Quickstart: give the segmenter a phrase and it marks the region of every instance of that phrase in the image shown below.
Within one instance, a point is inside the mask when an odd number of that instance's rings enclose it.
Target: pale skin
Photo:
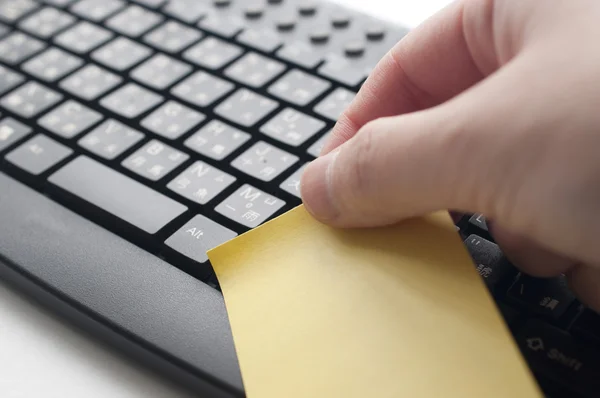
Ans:
[[[317,220],[338,227],[370,227],[391,224],[439,210],[482,213],[492,221],[492,233],[510,259],[527,274],[544,277],[566,274],[573,290],[583,302],[600,311],[600,52],[597,47],[600,33],[600,1],[591,0],[458,0],[411,32],[384,57],[337,124],[320,157],[307,167],[301,183],[302,198],[307,208]]]

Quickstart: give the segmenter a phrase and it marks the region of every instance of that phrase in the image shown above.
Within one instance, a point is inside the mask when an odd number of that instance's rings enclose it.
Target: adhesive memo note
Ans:
[[[334,229],[317,222],[301,206],[208,252],[223,291],[247,396],[251,398],[345,398],[520,397],[529,398],[542,396],[521,355],[446,213],[438,213],[385,228],[350,230]]]

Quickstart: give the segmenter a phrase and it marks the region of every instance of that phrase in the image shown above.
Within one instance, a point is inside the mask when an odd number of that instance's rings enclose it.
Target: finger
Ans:
[[[595,310],[600,312],[600,267],[596,266],[587,266],[581,265],[574,268],[567,276],[572,289],[580,300]]]
[[[507,229],[501,227],[496,223],[487,223],[490,232],[503,251],[511,262],[525,273],[532,276],[541,277],[554,277],[565,273],[575,266],[577,262],[573,260],[541,246],[532,240],[519,234],[514,233]]]
[[[336,226],[371,226],[392,223],[405,218],[443,209],[482,213],[496,219],[509,207],[504,206],[523,179],[523,171],[529,168],[530,156],[519,156],[513,152],[522,147],[520,129],[529,128],[529,122],[518,117],[507,120],[505,115],[528,114],[509,96],[502,95],[507,87],[514,87],[514,96],[521,96],[520,90],[526,91],[521,82],[522,68],[530,62],[525,60],[507,65],[492,76],[452,100],[434,108],[401,116],[379,119],[364,126],[358,134],[329,154],[314,161],[305,170],[301,184],[302,197],[307,208],[319,220]]]
[[[379,63],[363,86],[355,99],[341,116],[322,152],[326,154],[355,135],[358,130],[368,122],[381,117],[403,114],[427,108],[442,103],[482,79],[484,75],[496,69],[497,63],[493,50],[491,24],[492,2],[456,1],[411,32],[392,49]],[[463,21],[469,21],[469,26],[463,26]]]

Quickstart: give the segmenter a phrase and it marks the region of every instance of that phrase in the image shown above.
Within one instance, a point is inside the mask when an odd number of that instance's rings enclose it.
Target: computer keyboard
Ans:
[[[305,165],[317,156],[331,128],[378,61],[408,30],[331,3],[302,0],[43,0],[0,0],[0,171],[210,285],[219,288],[206,255],[206,251],[300,204],[298,186]],[[600,397],[600,316],[576,301],[563,278],[537,279],[519,273],[493,241],[483,216],[474,214],[457,221],[457,227],[474,260],[478,272],[488,286],[540,384],[550,397]]]

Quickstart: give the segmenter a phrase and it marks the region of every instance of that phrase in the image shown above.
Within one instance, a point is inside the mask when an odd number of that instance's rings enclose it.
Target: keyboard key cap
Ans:
[[[313,16],[316,15],[318,8],[316,1],[312,0],[301,0],[299,5],[298,6],[298,10],[299,14],[305,17]]]
[[[21,169],[33,175],[40,175],[72,154],[72,150],[43,135],[38,134],[11,152],[6,156],[6,160]]]
[[[168,239],[165,244],[185,256],[199,263],[205,263],[209,261],[206,252],[236,237],[238,234],[230,230],[201,215],[197,215]]]
[[[22,20],[19,24],[20,29],[37,36],[44,38],[48,38],[63,29],[73,24],[76,21],[74,17],[64,12],[51,7],[45,7]]]
[[[349,86],[356,86],[363,82],[367,78],[368,74],[364,68],[357,66],[345,59],[340,57],[330,57],[318,70],[319,74],[336,81]],[[355,48],[354,51],[358,51]]]
[[[185,142],[185,146],[200,154],[216,160],[220,160],[224,159],[250,139],[250,134],[241,131],[217,120],[212,120],[189,138]]]
[[[285,201],[269,195],[247,184],[245,184],[216,207],[217,212],[234,221],[247,227],[252,228],[256,227],[266,221],[285,205]]]
[[[145,89],[133,83],[129,83],[101,99],[100,104],[105,108],[127,118],[134,118],[157,106],[163,102],[163,97],[151,91]]]
[[[0,100],[0,105],[9,110],[25,118],[30,118],[40,113],[54,105],[62,99],[62,95],[35,82],[30,81],[11,92]]]
[[[588,346],[579,345],[567,334],[551,326],[538,321],[529,321],[516,338],[518,343],[529,365],[537,376],[550,380],[554,383],[571,391],[570,396],[579,396],[587,398],[597,397],[600,390],[600,380],[597,376],[600,371],[600,352]]]
[[[14,32],[0,41],[0,61],[3,61],[9,64],[17,64],[37,53],[46,47],[44,43],[25,34],[20,32]]]
[[[516,271],[512,265],[507,261],[498,245],[476,235],[471,235],[465,240],[465,244],[474,262],[478,272],[483,279],[490,290],[494,291],[497,285],[502,282],[515,275]]]
[[[487,231],[488,231],[486,220],[484,216],[480,214],[475,214],[469,218],[469,223],[474,226],[482,230]]]
[[[200,39],[203,35],[200,31],[188,27],[174,21],[169,21],[149,33],[144,37],[144,41],[154,47],[167,52],[174,53],[179,52],[186,48]]]
[[[120,173],[84,156],[80,156],[49,177],[49,182],[123,220],[150,234],[154,234],[186,211],[186,207],[134,180]]]
[[[252,52],[245,55],[226,69],[224,73],[227,77],[256,88],[263,86],[285,70],[285,65],[279,62]]]
[[[308,164],[305,164],[301,167],[283,182],[280,186],[280,188],[289,193],[297,197],[297,198],[301,198],[300,188],[300,184],[302,175]]]
[[[185,162],[190,156],[166,145],[156,140],[152,140],[128,157],[121,165],[143,177],[152,181],[158,181]]]
[[[183,100],[200,107],[207,107],[233,90],[235,85],[223,79],[216,77],[205,72],[200,71],[193,74],[175,86],[171,91],[172,94]]]
[[[262,28],[264,29],[247,29],[237,36],[237,41],[253,48],[269,53],[274,51],[282,45],[283,43],[281,36],[271,29]]]
[[[95,22],[99,22],[123,8],[126,4],[120,0],[82,0],[70,7],[71,12],[85,18]]]
[[[212,37],[207,37],[199,43],[193,46],[183,53],[184,58],[198,65],[214,70],[221,68],[240,56],[243,52],[242,48],[233,44],[228,43],[222,40]]]
[[[293,42],[284,45],[282,48],[277,51],[276,55],[280,58],[300,66],[310,69],[314,68],[323,61],[323,56],[316,52],[313,46],[303,42]]]
[[[4,1],[0,2],[0,20],[10,23],[15,21],[36,8],[38,5],[34,1],[30,0],[13,0],[9,1]]]
[[[354,99],[357,93],[341,88],[337,88],[317,105],[314,109],[315,112],[333,121],[337,121],[343,112],[350,104]]]
[[[67,139],[73,138],[102,120],[101,114],[88,108],[73,100],[69,100],[51,111],[38,120],[38,124],[53,133]]]
[[[63,77],[78,68],[83,64],[83,60],[64,51],[57,48],[50,48],[26,62],[22,65],[22,69],[32,75],[44,81],[53,82]]]
[[[32,133],[33,130],[30,127],[23,124],[10,117],[0,120],[0,152],[5,150],[12,145],[18,141]]]
[[[209,202],[229,186],[236,181],[236,178],[230,175],[212,167],[204,162],[197,161],[185,171],[168,184],[168,188],[174,192],[192,201],[203,205]]]
[[[77,53],[83,54],[88,52],[108,41],[113,37],[113,34],[107,30],[86,21],[83,21],[63,32],[54,38],[54,42],[65,48]]]
[[[246,89],[239,89],[215,108],[215,112],[219,115],[233,122],[245,127],[250,127],[254,125],[264,118],[278,107],[277,102]]]
[[[197,22],[201,18],[205,17],[210,12],[210,7],[201,1],[195,0],[170,0],[168,4],[163,9],[164,12],[171,16],[191,24]]]
[[[232,166],[249,175],[263,181],[271,181],[285,171],[299,160],[298,156],[293,155],[264,142],[259,141],[232,162]]]
[[[296,105],[302,106],[306,106],[322,94],[331,87],[331,83],[302,71],[295,69],[288,72],[268,88],[268,92],[273,95],[284,100]]]
[[[60,87],[72,94],[89,101],[96,99],[118,85],[122,81],[121,77],[107,71],[93,64],[89,64],[60,82]]]
[[[115,120],[111,119],[105,121],[89,133],[79,140],[78,144],[92,153],[105,159],[109,160],[113,160],[124,152],[132,147],[144,138],[144,134],[125,125]]]
[[[260,128],[260,132],[277,140],[291,146],[299,146],[323,129],[327,125],[322,121],[290,108],[286,108],[270,120]]]
[[[24,77],[19,73],[13,71],[1,65],[0,66],[0,95],[5,93],[12,89],[24,81]]]
[[[556,320],[561,317],[573,302],[575,298],[571,292],[564,277],[551,278],[545,279],[539,278],[535,278],[521,274],[518,279],[510,288],[506,297],[516,304],[532,312],[548,317],[549,319]]]
[[[152,54],[152,50],[144,45],[137,43],[125,37],[120,36],[109,43],[94,51],[91,56],[94,60],[118,71],[122,71],[126,70],[146,59]]]
[[[326,133],[314,143],[311,145],[307,151],[307,153],[315,157],[319,157],[322,150],[331,133],[331,130],[330,130]]]
[[[164,17],[156,13],[147,10],[136,5],[132,5],[112,17],[106,21],[105,25],[110,28],[122,34],[132,37],[137,37],[145,33],[159,24],[164,20]]]
[[[210,14],[201,20],[198,25],[201,28],[210,32],[226,38],[232,38],[244,28],[244,23],[239,17],[229,16],[225,16],[214,14]]]
[[[142,121],[141,125],[151,131],[166,138],[173,140],[178,138],[192,129],[206,118],[204,114],[197,112],[174,101],[168,101],[153,112]]]
[[[134,69],[131,73],[132,78],[153,88],[160,90],[165,89],[192,71],[191,66],[163,54],[157,54]]]

